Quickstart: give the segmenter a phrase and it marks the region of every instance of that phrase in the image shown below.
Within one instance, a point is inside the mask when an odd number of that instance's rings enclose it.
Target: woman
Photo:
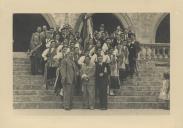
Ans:
[[[159,98],[159,99],[167,101],[169,101],[169,100],[170,96],[169,98],[170,94],[170,83],[169,76],[170,78],[169,73],[164,73],[163,76],[162,86],[160,91]]]
[[[119,69],[118,65],[117,58],[114,54],[111,58],[110,68],[111,72],[110,83],[111,81],[110,86],[110,95],[113,95],[111,96],[115,95],[114,92],[115,89],[119,89]]]

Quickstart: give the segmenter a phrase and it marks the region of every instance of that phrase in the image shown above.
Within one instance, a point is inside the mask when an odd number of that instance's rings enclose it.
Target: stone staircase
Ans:
[[[139,61],[139,75],[132,78],[128,77],[121,86],[120,90],[117,90],[118,96],[108,96],[108,108],[113,109],[168,109],[170,105],[165,102],[158,99],[159,92],[161,84],[163,72],[170,68],[169,67],[163,66],[156,66],[155,61],[148,61],[150,62],[143,61]],[[28,57],[23,53],[18,54],[14,53],[13,62],[13,108],[16,109],[58,109],[63,108],[63,101],[60,96],[56,96],[53,89],[46,90],[43,86],[43,77],[40,75],[36,75],[34,76],[30,74],[30,62]],[[74,96],[73,104],[73,108],[82,108],[82,96]]]

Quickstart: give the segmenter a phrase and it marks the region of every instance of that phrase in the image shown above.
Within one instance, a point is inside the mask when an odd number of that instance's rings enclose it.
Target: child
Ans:
[[[160,91],[159,98],[159,99],[164,100],[168,102],[170,97],[169,98],[170,88],[170,83],[169,76],[170,78],[169,73],[164,73],[163,76],[162,87]]]

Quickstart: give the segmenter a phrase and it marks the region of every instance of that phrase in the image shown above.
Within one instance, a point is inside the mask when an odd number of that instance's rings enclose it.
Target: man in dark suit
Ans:
[[[62,77],[61,80],[63,86],[64,96],[63,95],[64,103],[64,109],[69,110],[71,109],[72,105],[73,92],[74,88],[74,84],[76,80],[76,77],[78,73],[77,65],[76,67],[74,60],[73,62],[73,52],[72,54],[71,52],[67,54],[61,62],[61,67],[60,72]]]
[[[135,34],[132,34],[130,39],[129,37],[128,39],[128,43],[129,57],[129,63],[130,73],[131,77],[136,71],[137,73],[137,65],[136,61],[138,57],[138,53],[140,52],[141,48],[140,49],[140,44],[137,40],[136,42]]]
[[[101,110],[106,110],[107,108],[107,78],[108,68],[106,63],[102,62],[103,58],[102,55],[98,55],[97,61],[99,62],[96,62],[96,88],[99,95],[99,105],[101,106],[99,106]]]

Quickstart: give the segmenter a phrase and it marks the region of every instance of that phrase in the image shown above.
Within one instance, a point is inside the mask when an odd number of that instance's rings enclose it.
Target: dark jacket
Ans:
[[[137,59],[138,55],[139,51],[140,53],[141,48],[140,47],[140,43],[137,41],[135,41],[132,45],[132,42],[129,46],[128,44],[129,55],[129,59]]]
[[[60,70],[62,78],[62,83],[65,84],[63,83],[68,84],[74,84],[75,80],[76,82],[76,78],[78,71],[78,69],[76,65],[72,60],[68,58],[64,58],[61,62],[61,66]]]

